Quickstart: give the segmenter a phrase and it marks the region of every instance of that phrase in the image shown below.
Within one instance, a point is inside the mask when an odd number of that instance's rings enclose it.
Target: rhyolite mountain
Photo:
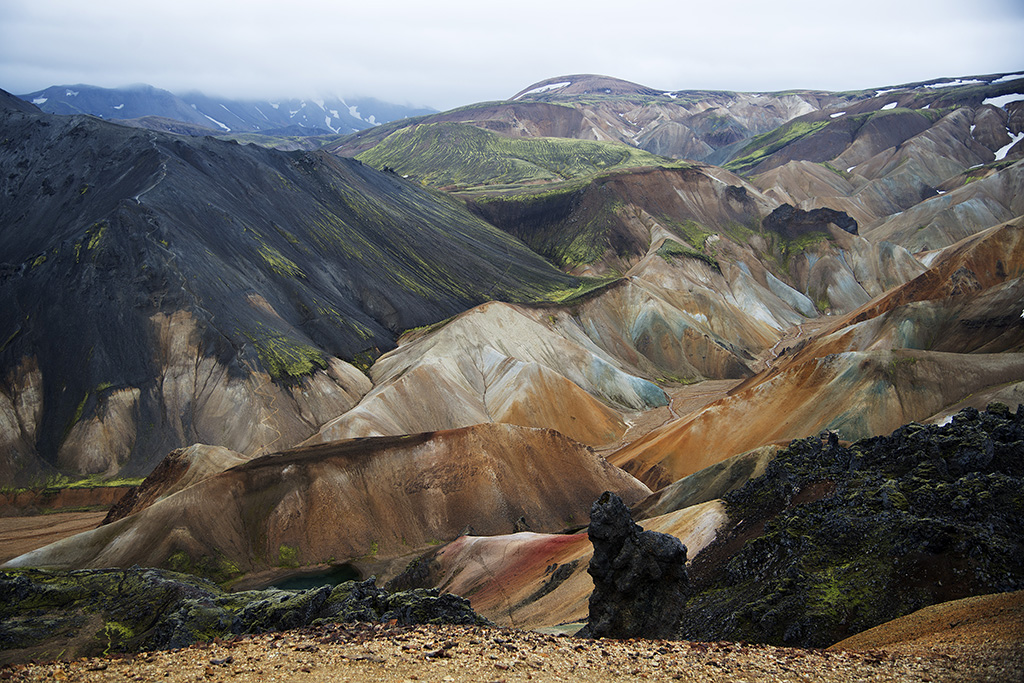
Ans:
[[[29,111],[7,98],[0,114],[0,193],[5,198],[0,209],[2,379],[0,457],[4,482],[55,468],[80,473],[148,472],[169,449],[200,441],[249,453],[294,444],[354,404],[370,385],[365,376],[343,360],[370,359],[393,345],[400,331],[442,319],[492,298],[527,300],[571,290],[576,284],[514,238],[470,214],[459,203],[359,163],[322,154],[285,153],[206,138],[181,137],[119,126],[89,117],[64,117]]]
[[[127,120],[142,127],[166,129],[170,120],[195,125],[187,134],[219,135],[229,133],[259,133],[267,135],[299,135],[306,136],[347,134],[394,120],[431,113],[431,109],[390,103],[367,97],[314,97],[306,99],[284,98],[264,101],[223,98],[192,92],[179,95],[147,85],[137,85],[118,88],[103,88],[90,85],[58,85],[19,96],[24,100],[32,102],[48,113],[67,115],[86,114],[110,120]]]
[[[5,145],[4,182],[13,183],[39,158],[33,140],[59,140],[62,164],[90,166],[89,181],[40,166],[33,184],[7,186],[19,209],[3,227],[33,218],[2,281],[20,301],[35,301],[43,282],[59,282],[67,292],[34,308],[21,302],[3,331],[4,414],[17,445],[49,439],[51,461],[71,472],[92,445],[126,438],[175,451],[103,527],[11,561],[65,567],[156,563],[247,586],[343,566],[391,577],[417,557],[402,581],[460,591],[498,623],[539,626],[578,617],[589,587],[580,535],[536,533],[582,524],[579,501],[549,492],[573,472],[587,472],[584,496],[602,486],[653,496],[635,508],[651,527],[684,537],[694,563],[738,520],[721,498],[746,482],[787,483],[785,444],[829,429],[836,444],[883,435],[911,421],[938,423],[965,406],[1024,402],[1024,148],[1024,79],[1016,72],[843,93],[671,93],[597,76],[559,77],[532,86],[510,99],[384,125],[333,141],[317,154],[289,154],[111,127],[92,119],[75,143],[73,120],[11,111],[6,120],[21,122]],[[98,333],[130,318],[148,334],[148,384],[113,378],[104,362],[136,335]],[[137,235],[115,263],[132,263],[135,309],[99,283],[112,272],[106,245],[122,234]],[[951,483],[923,447],[930,485],[974,486],[994,475],[985,463]],[[59,381],[47,393],[33,357],[61,358]],[[98,218],[78,207],[122,185],[110,210]],[[135,435],[180,420],[159,443]],[[124,471],[144,471],[157,461],[133,455]],[[742,548],[738,542],[714,553],[722,567]],[[62,353],[71,328],[84,339],[72,354]],[[59,410],[56,422],[31,421],[41,408]],[[375,359],[364,376],[343,363]],[[970,590],[1001,590],[1002,583],[976,582]],[[933,582],[923,564],[909,581]],[[43,238],[55,229],[63,235],[57,249]],[[337,320],[366,325],[362,336]],[[100,163],[120,154],[134,163]]]

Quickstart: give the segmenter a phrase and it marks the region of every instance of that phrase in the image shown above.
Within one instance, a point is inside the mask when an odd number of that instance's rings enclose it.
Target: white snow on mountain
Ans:
[[[528,95],[536,94],[562,88],[571,85],[571,82],[560,82],[541,86],[532,89],[520,95],[515,99],[519,99]]]
[[[213,118],[208,115],[204,114],[204,116],[212,122],[229,133],[231,129],[221,122]]]
[[[1024,100],[1024,94],[1018,93],[1012,93],[996,97],[983,99],[982,105],[992,105],[1003,109],[1008,103]]]

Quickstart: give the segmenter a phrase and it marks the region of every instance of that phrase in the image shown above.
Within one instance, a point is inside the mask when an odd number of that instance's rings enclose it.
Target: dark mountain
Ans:
[[[196,93],[178,95],[147,85],[108,89],[87,85],[56,86],[20,96],[24,100],[32,102],[46,112],[56,114],[87,114],[111,120],[140,119],[139,124],[147,128],[148,117],[154,116],[197,125],[210,130],[205,134],[245,133],[258,132],[279,135],[286,130],[291,130],[290,135],[347,134],[397,119],[430,113],[428,109],[393,104],[370,98],[285,99],[260,101],[219,98]]]
[[[393,346],[400,331],[440,320],[488,299],[527,300],[576,285],[512,237],[468,213],[459,203],[359,163],[319,153],[285,153],[208,138],[188,138],[117,126],[89,117],[59,117],[7,108],[0,111],[0,196],[0,298],[4,303],[0,327],[0,413],[3,417],[2,480],[28,476],[50,464],[76,472],[146,471],[171,448],[198,441],[226,445],[245,453],[301,441],[323,422],[350,407],[370,386],[364,375],[337,359],[369,358]]]

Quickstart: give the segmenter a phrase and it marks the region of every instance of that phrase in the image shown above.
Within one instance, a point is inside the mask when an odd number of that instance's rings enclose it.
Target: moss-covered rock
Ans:
[[[81,656],[181,647],[219,637],[296,628],[316,623],[396,620],[401,624],[430,623],[487,624],[462,597],[422,589],[392,593],[376,586],[375,579],[296,591],[274,589],[229,593],[202,579],[163,570],[135,568],[123,569],[59,572],[29,569],[0,572],[0,664],[38,659],[69,659]]]
[[[680,621],[680,636],[702,640],[726,639],[821,647],[931,604],[972,595],[1024,589],[1024,545],[1020,532],[1024,519],[1024,409],[1013,414],[1004,406],[992,406],[988,412],[966,409],[945,426],[905,425],[888,436],[865,439],[844,448],[834,437],[797,440],[779,454],[763,476],[724,497],[734,526],[695,560],[690,573],[696,590]]]

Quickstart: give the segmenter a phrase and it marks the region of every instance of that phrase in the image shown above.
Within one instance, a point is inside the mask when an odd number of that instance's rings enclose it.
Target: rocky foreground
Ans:
[[[626,680],[749,681],[1010,681],[1024,678],[1024,647],[1000,640],[995,632],[984,632],[979,640],[933,647],[923,641],[908,649],[857,651],[807,650],[725,642],[713,643],[648,640],[590,640],[476,626],[391,626],[380,624],[332,624],[317,628],[241,637],[172,651],[150,652],[116,658],[89,658],[63,663],[21,665],[0,669],[0,680],[115,681],[303,681],[622,681]]]

